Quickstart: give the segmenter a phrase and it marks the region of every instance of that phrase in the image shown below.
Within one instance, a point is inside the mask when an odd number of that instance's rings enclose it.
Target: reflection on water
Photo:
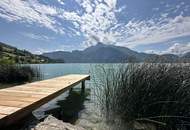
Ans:
[[[94,74],[95,71],[97,66],[104,66],[108,67],[111,65],[103,64],[81,64],[75,63],[77,64],[49,64],[31,65],[35,67],[37,66],[40,67],[41,72],[44,74],[43,78],[46,79],[52,78],[69,74],[88,74],[92,77],[90,81],[86,81],[86,87],[85,92],[81,92],[81,84],[78,85],[74,87],[73,91],[64,93],[52,101],[47,103],[47,104],[38,109],[34,114],[38,119],[42,119],[49,115],[50,114],[63,121],[72,123],[81,127],[88,129],[106,130],[108,128],[107,127],[104,121],[102,120],[99,109],[97,107],[96,99],[94,93],[94,84],[93,80],[96,76]]]
[[[93,128],[97,126],[99,130],[105,130],[105,128],[100,124],[104,125],[102,121],[99,117],[99,113],[98,109],[94,106],[94,91],[93,74],[91,73],[93,70],[98,64],[34,64],[36,65],[31,65],[29,66],[35,67],[39,67],[41,72],[43,75],[43,79],[48,79],[52,78],[69,74],[90,74],[91,76],[91,80],[86,82],[86,87],[85,92],[81,92],[81,84],[78,85],[73,88],[73,91],[67,92],[64,93],[52,101],[51,101],[44,105],[40,108],[33,112],[34,117],[31,115],[20,122],[22,128],[20,128],[17,124],[16,128],[14,125],[12,128],[8,128],[8,130],[30,130],[47,116],[50,114],[63,121],[72,123],[76,125],[78,125],[87,129],[89,129]]]
[[[59,100],[57,103],[57,105],[60,107],[52,109],[45,112],[46,115],[51,114],[55,117],[66,122],[75,123],[79,116],[79,112],[84,109],[85,109],[84,102],[91,99],[87,98],[90,94],[90,89],[86,89],[85,91],[82,91],[82,89],[73,89],[73,90],[69,92],[68,96],[63,100]]]

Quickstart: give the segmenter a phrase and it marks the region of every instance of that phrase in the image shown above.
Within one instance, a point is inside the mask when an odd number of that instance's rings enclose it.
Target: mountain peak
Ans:
[[[95,45],[98,46],[104,46],[106,45],[101,42],[99,42]]]
[[[65,62],[70,63],[113,63],[132,62],[151,62],[156,63],[154,62],[161,63],[169,63],[178,62],[179,58],[178,56],[170,54],[160,55],[156,55],[143,53],[139,53],[130,49],[126,47],[116,46],[114,45],[104,44],[101,42],[97,42],[97,44],[89,47],[82,51],[75,51],[67,53],[64,52],[60,53],[47,53],[43,55],[52,59],[63,59]]]

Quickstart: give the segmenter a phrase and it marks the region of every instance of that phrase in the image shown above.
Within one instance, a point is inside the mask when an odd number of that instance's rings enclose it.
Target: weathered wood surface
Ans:
[[[46,103],[52,99],[58,96],[67,90],[82,82],[82,89],[84,86],[84,81],[90,79],[90,75],[82,75],[75,74],[71,75],[68,75],[56,78],[45,80],[27,84],[17,86],[9,88],[1,89],[0,90],[0,127],[3,126],[13,123],[17,121],[33,111],[42,105]]]

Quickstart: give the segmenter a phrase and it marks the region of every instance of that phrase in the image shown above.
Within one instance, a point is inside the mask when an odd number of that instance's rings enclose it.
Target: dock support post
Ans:
[[[85,81],[82,81],[82,91],[86,90],[85,89]]]
[[[69,92],[70,94],[73,90],[73,88],[70,88]]]

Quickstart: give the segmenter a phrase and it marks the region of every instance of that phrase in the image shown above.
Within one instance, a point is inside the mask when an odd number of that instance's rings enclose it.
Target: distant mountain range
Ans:
[[[172,54],[168,54],[160,55],[154,54],[140,53],[132,50],[128,48],[119,46],[111,45],[107,45],[100,43],[99,43],[94,46],[89,47],[82,51],[80,51],[76,50],[71,52],[65,51],[58,51],[46,53],[42,54],[43,56],[48,57],[55,60],[64,60],[64,62],[69,63],[114,63],[133,62],[143,62],[164,63],[183,62],[190,62],[190,52],[183,55],[184,56],[179,56]]]
[[[184,55],[180,56],[172,54],[166,54],[160,55],[154,54],[140,53],[132,50],[128,48],[119,46],[111,45],[107,45],[100,43],[99,43],[94,46],[89,47],[82,51],[76,50],[71,52],[65,51],[59,51],[44,53],[40,55],[33,54],[25,50],[21,50],[6,44],[0,42],[0,63],[6,62],[11,63],[24,63],[22,64],[31,63],[64,63],[62,62],[69,63],[118,63],[137,62],[141,62],[162,63],[177,63],[181,62],[190,63],[190,52],[184,54]]]
[[[0,41],[0,64],[7,63],[13,64],[16,63],[29,64],[42,63],[46,63],[55,62],[55,60],[53,60],[47,57],[40,55],[36,55],[29,52],[25,50],[21,50],[16,48],[17,47],[13,47],[4,43],[1,43]]]

